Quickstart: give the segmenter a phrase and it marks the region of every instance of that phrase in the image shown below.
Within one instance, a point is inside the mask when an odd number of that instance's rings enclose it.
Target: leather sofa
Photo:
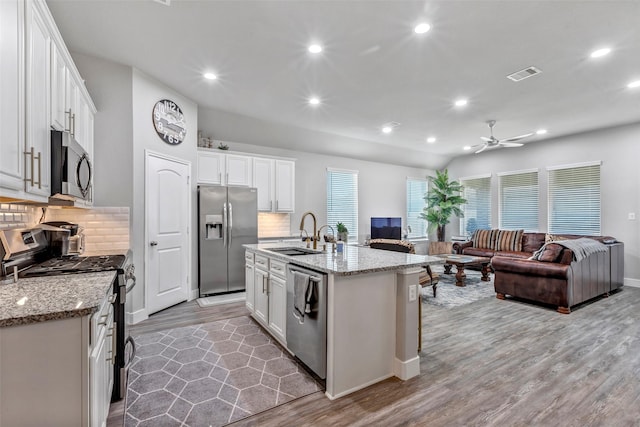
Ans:
[[[610,292],[622,287],[624,274],[624,244],[611,237],[599,236],[561,235],[552,237],[559,240],[588,237],[605,244],[606,252],[593,253],[579,261],[575,261],[573,251],[557,243],[549,242],[538,259],[531,259],[534,253],[545,244],[546,233],[523,233],[521,251],[498,251],[491,249],[474,247],[471,241],[454,243],[454,252],[461,254],[492,257],[491,266],[495,273],[494,284],[497,298],[504,299],[506,295],[557,307],[558,312],[567,314],[571,312],[571,307],[600,296],[608,296]]]

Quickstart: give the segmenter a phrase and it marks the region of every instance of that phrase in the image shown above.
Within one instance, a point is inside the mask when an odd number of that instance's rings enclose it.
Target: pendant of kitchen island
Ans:
[[[164,140],[167,144],[174,145],[180,144],[184,139],[186,135],[186,125],[183,112],[177,104],[170,100],[164,99],[159,101],[154,105],[152,117],[155,130],[159,137]]]

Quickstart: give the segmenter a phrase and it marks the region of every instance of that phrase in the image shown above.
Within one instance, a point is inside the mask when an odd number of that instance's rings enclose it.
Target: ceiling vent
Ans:
[[[516,72],[507,76],[509,79],[515,82],[518,82],[525,79],[530,77],[541,73],[542,71],[539,69],[535,67],[532,66]]]

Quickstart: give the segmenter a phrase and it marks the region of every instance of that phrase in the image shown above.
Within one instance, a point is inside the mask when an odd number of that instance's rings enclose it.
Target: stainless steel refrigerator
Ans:
[[[257,243],[257,189],[253,188],[214,186],[199,185],[198,190],[199,241],[198,249],[199,257],[199,293],[201,297],[245,290],[245,248],[241,245]]]

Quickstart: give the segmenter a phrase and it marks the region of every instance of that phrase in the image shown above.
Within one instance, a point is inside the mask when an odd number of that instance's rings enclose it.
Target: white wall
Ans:
[[[195,169],[197,162],[197,105],[190,100],[138,71],[134,69],[132,87],[133,113],[133,181],[132,248],[134,255],[134,262],[138,271],[144,271],[145,251],[149,248],[145,239],[146,220],[145,211],[145,150],[149,150],[183,160],[190,161],[192,169],[192,178],[195,178]],[[152,123],[152,111],[155,104],[162,99],[170,99],[178,104],[184,114],[187,129],[185,139],[181,144],[177,145],[166,144],[157,134]],[[191,179],[191,209],[193,214],[190,228],[192,236],[191,255],[192,263],[190,288],[197,289],[197,232],[196,197],[196,186],[195,179]],[[143,308],[145,295],[143,291],[146,287],[143,275],[134,290],[132,307],[134,312]]]
[[[406,177],[423,178],[434,172],[428,170],[325,155],[232,142],[225,141],[230,150],[249,153],[292,158],[296,158],[296,211],[291,216],[291,235],[299,235],[299,227],[302,214],[307,211],[311,211],[316,215],[319,227],[327,223],[326,206],[326,172],[328,167],[358,171],[358,188],[359,194],[358,219],[359,236],[350,235],[349,239],[357,239],[362,243],[370,231],[370,217],[375,216],[397,216],[403,218],[403,228],[406,224]],[[308,231],[312,230],[311,218],[307,218],[305,227]]]
[[[133,146],[132,91],[132,68],[82,54],[74,54],[73,59],[85,81],[86,86],[97,109],[94,125],[94,202],[95,206],[133,206]]]
[[[539,168],[539,227],[542,232],[547,231],[548,218],[547,207],[547,166],[562,165],[593,161],[602,161],[601,178],[602,234],[612,236],[625,243],[625,277],[634,280],[640,280],[640,170],[638,162],[640,155],[640,124],[633,124],[564,137],[541,142],[532,142],[520,148],[505,148],[486,152],[476,155],[472,154],[453,160],[448,166],[451,177],[458,178],[492,172],[492,226],[498,228],[498,172]],[[456,234],[458,229],[457,224],[453,223],[448,228],[448,233]],[[628,220],[628,213],[635,213],[637,220]]]

